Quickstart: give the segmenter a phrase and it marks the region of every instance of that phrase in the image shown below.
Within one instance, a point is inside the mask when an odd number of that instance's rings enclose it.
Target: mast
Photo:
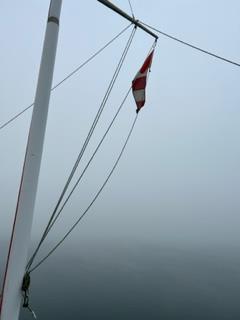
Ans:
[[[34,207],[37,189],[45,133],[49,103],[55,60],[57,46],[59,26],[59,19],[61,10],[62,0],[51,0],[49,11],[40,68],[30,129],[28,139],[23,169],[17,204],[14,222],[7,261],[2,292],[3,292],[0,315],[0,320],[18,320],[22,298],[21,288],[26,265],[32,225]]]

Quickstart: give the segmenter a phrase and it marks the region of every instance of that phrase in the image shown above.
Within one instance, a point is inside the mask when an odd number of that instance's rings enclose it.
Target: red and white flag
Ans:
[[[138,113],[145,103],[145,96],[146,96],[145,92],[147,81],[147,77],[151,67],[154,51],[153,49],[144,62],[144,63],[141,68],[136,75],[133,81],[132,82],[132,90],[133,94],[137,107],[136,113],[137,112]]]

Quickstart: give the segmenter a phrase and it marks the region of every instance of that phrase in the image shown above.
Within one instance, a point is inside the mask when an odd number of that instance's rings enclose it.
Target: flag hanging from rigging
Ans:
[[[145,92],[147,81],[147,77],[151,67],[154,52],[154,48],[144,62],[141,68],[136,75],[132,82],[132,90],[133,94],[137,107],[136,113],[137,112],[138,113],[145,103],[145,96],[146,96]]]

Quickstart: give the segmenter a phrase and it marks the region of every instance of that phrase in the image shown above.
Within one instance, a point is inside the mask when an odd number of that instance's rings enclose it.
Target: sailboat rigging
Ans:
[[[1,304],[0,309],[0,320],[17,320],[19,317],[20,306],[22,301],[22,294],[24,295],[23,306],[29,309],[35,318],[35,314],[29,306],[29,301],[28,292],[30,284],[30,273],[38,267],[65,239],[75,227],[92,205],[110,178],[116,167],[125,149],[133,130],[138,116],[138,112],[135,117],[122,149],[113,167],[102,186],[87,209],[76,223],[63,238],[58,245],[53,248],[47,256],[31,269],[32,264],[40,246],[56,220],[60,211],[57,211],[69,184],[68,181],[65,187],[54,212],[45,231],[37,249],[27,265],[27,259],[33,216],[36,195],[44,140],[53,75],[57,46],[62,0],[51,0],[49,10],[42,56],[31,123],[20,185],[14,222],[7,260],[3,284]],[[158,37],[154,33],[133,17],[130,16],[108,1],[104,0],[97,0],[131,22],[134,27],[131,34],[102,103],[77,160],[70,175],[70,181],[81,158],[86,148],[103,110],[125,58],[137,28],[139,28],[155,38],[156,41]],[[144,82],[144,86],[140,88],[141,94],[141,98],[146,86],[146,77],[150,67],[151,62],[146,66],[146,62],[144,66],[146,73],[143,73]],[[106,132],[107,134],[126,100],[130,90],[129,90],[114,118]],[[137,111],[140,110],[136,90],[133,84],[133,90],[135,90],[135,98],[137,105]],[[97,151],[104,139],[100,141]],[[144,105],[141,99],[141,107]]]

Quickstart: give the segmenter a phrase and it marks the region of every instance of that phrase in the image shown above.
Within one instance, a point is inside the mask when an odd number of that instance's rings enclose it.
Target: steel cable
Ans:
[[[37,263],[34,267],[29,270],[29,274],[35,270],[60,246],[71,233],[76,227],[86,214],[100,195],[107,183],[115,170],[122,156],[130,138],[136,122],[138,115],[137,113],[132,124],[124,144],[119,155],[112,168],[106,179],[102,185],[99,190],[95,195],[93,199],[89,205],[83,213],[73,225],[60,241],[53,247],[48,254]]]
[[[130,24],[126,27],[113,38],[97,51],[86,60],[70,73],[63,79],[58,83],[52,87],[51,91],[53,91],[62,84],[75,74],[82,68],[86,65],[98,55],[111,44],[125,32],[133,24]],[[4,128],[8,125],[15,120],[29,109],[34,106],[34,102],[13,117],[6,122],[0,126],[0,130]]]
[[[127,54],[130,47],[136,31],[135,25],[129,38],[116,69],[105,94],[101,104],[90,129],[83,145],[81,149],[70,174],[60,196],[55,207],[47,225],[45,229],[42,237],[36,249],[30,259],[27,265],[26,269],[29,270],[40,248],[48,233],[50,226],[52,227],[52,224],[57,212],[63,198],[72,179],[85,151],[93,133],[103,111],[117,78],[122,66]]]
[[[161,31],[162,30],[160,30],[141,21],[140,21],[143,25],[165,36],[182,44],[192,48],[199,51],[203,53],[211,56],[215,58],[219,59],[223,61],[237,66],[240,67],[240,63],[238,63],[228,59],[216,54],[201,48],[191,44],[176,37]]]

